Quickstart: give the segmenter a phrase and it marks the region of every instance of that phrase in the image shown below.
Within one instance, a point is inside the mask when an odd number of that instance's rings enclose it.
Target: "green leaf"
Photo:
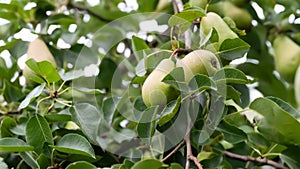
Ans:
[[[216,90],[216,86],[214,82],[215,81],[213,81],[207,76],[202,74],[198,74],[194,76],[189,82],[189,86],[192,91],[195,92],[195,91],[202,92],[202,91],[210,89],[211,90]]]
[[[29,42],[25,41],[21,41],[17,43],[10,48],[9,49],[10,54],[11,52],[12,57],[16,59],[16,60],[25,54],[26,54],[28,48]]]
[[[213,157],[217,155],[213,152],[209,152],[201,151],[197,156],[198,161],[201,162],[201,161],[213,158]]]
[[[42,154],[39,155],[37,159],[37,162],[41,169],[42,168],[43,169],[49,167],[47,166],[51,166],[51,159],[46,156],[46,155],[42,153]]]
[[[145,40],[142,39],[136,36],[132,36],[132,45],[133,51],[138,61],[142,59],[144,55],[144,52],[146,52],[145,50],[150,48],[148,46],[145,41]]]
[[[218,127],[218,130],[223,133],[224,137],[225,140],[233,144],[236,144],[246,140],[247,139],[247,135],[241,130],[225,122],[224,123],[220,123]]]
[[[232,60],[243,57],[246,52],[248,52],[250,45],[245,42],[241,39],[240,38],[236,38],[234,39],[227,39],[223,41],[220,47],[219,52],[220,56],[227,60]]]
[[[170,73],[166,75],[162,81],[163,82],[169,84],[175,88],[179,90],[187,91],[187,86],[185,81],[184,72],[183,68],[181,67],[177,67],[173,69]]]
[[[213,77],[213,80],[217,82],[215,83],[218,83],[226,81],[226,83],[230,83],[245,84],[249,83],[249,81],[245,74],[241,71],[237,69],[233,68],[225,67],[217,71]]]
[[[44,117],[38,114],[36,114],[32,117],[31,117],[27,123],[26,128],[26,139],[28,143],[29,144],[35,147],[35,151],[39,153],[42,151],[45,142],[46,143],[50,145],[53,145],[53,139],[51,131],[48,123]]]
[[[16,102],[20,100],[24,96],[22,92],[20,87],[16,85],[14,85],[8,81],[6,80],[4,80],[5,83],[3,95],[6,102],[10,103],[12,102]]]
[[[240,102],[241,101],[240,98],[241,93],[233,87],[228,85],[227,86],[226,95],[227,93],[226,99],[232,99],[237,102]]]
[[[46,61],[37,62],[32,58],[31,58],[26,61],[27,66],[38,75],[40,76],[49,83],[56,82],[60,80],[61,79],[57,71],[53,65],[50,62]],[[40,80],[35,81],[39,83],[40,83]]]
[[[15,11],[7,12],[1,12],[0,10],[0,18],[6,19],[9,20],[16,20],[17,19],[17,15],[16,15]]]
[[[34,160],[33,154],[32,154],[28,152],[21,152],[20,155],[21,157],[26,163],[27,164],[32,168],[36,169],[40,169],[40,167],[36,160],[35,158]]]
[[[137,1],[139,5],[138,11],[139,10],[141,12],[153,12],[155,10],[157,5],[159,1],[157,0],[146,0],[148,1],[142,0],[137,0]]]
[[[170,169],[184,169],[180,164],[176,163],[171,163]]]
[[[53,148],[61,152],[72,154],[76,154],[80,155],[89,156],[95,158],[95,153],[92,147],[86,138],[78,134],[69,133],[71,134],[67,134],[60,139],[55,146],[50,146]]]
[[[70,112],[72,116],[73,121],[78,125],[83,132],[89,139],[92,143],[97,144],[98,129],[100,126],[101,121],[103,118],[100,111],[94,106],[90,104],[86,103],[79,103],[70,109]]]
[[[146,160],[142,160],[134,164],[131,169],[160,169],[158,168],[162,167],[163,163],[160,161],[156,159],[144,159]]]
[[[273,142],[286,145],[300,145],[300,137],[298,133],[300,132],[300,123],[292,116],[287,112],[280,107],[273,101],[269,99],[265,98],[258,98],[251,103],[250,108],[263,116],[263,118],[260,122],[258,128],[259,130],[265,138]]]
[[[181,12],[175,14],[171,16],[168,22],[168,24],[172,27],[176,25],[180,25],[191,24],[194,20],[199,18],[205,16],[206,13],[205,12],[202,8],[195,7],[191,7],[186,9]]]
[[[13,133],[9,130],[16,126],[17,123],[16,122],[13,118],[9,117],[5,117],[1,122],[0,130],[1,132],[1,138],[8,137],[12,137],[13,135]]]
[[[181,100],[180,96],[177,100],[174,100],[168,103],[165,107],[160,116],[159,120],[157,121],[158,125],[162,126],[163,125],[170,121],[177,113],[179,109],[181,101]]]
[[[34,147],[29,145],[22,140],[15,138],[1,138],[0,141],[0,149],[1,151],[12,152],[18,152],[33,151],[34,149]]]
[[[46,120],[49,122],[64,122],[71,121],[72,118],[71,115],[65,114],[48,114],[46,115],[45,116]]]
[[[45,87],[45,85],[47,84],[43,83],[42,84],[34,88],[26,97],[21,103],[19,106],[19,110],[20,109],[26,108],[29,105],[31,101],[40,95]]]
[[[243,112],[237,112],[229,114],[224,117],[225,122],[234,126],[237,127],[242,130],[246,133],[252,132],[253,130],[250,123],[247,119],[247,117],[244,117],[246,116],[241,113]]]
[[[101,61],[99,68],[100,72],[97,79],[96,80],[96,85],[95,83],[96,88],[100,89],[107,88],[105,89],[110,89],[112,85],[116,85],[118,84],[113,84],[111,83],[116,69],[117,69],[117,66],[115,62],[109,58],[103,58]],[[110,71],[107,71],[108,70]]]
[[[269,97],[265,97],[273,101],[284,110],[294,117],[294,118],[299,119],[300,119],[300,112],[299,112],[294,108],[286,102],[281,99],[276,97],[268,96]]]
[[[299,147],[291,147],[285,150],[280,154],[280,158],[283,162],[284,163],[288,165],[290,169],[299,169],[300,163],[299,161],[300,157],[299,153],[298,152],[300,151]]]
[[[72,163],[67,166],[66,169],[98,169],[98,168],[91,164],[85,161],[79,161]]]
[[[155,120],[157,113],[158,109],[157,105],[156,107],[151,107],[147,109],[143,112],[142,111],[142,116],[137,126],[137,132],[140,138],[151,138],[153,135],[155,131]]]

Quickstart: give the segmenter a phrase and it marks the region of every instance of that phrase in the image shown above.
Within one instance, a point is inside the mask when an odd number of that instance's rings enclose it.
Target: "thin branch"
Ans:
[[[88,8],[72,3],[71,0],[70,0],[67,5],[68,7],[73,8],[80,10],[85,11],[92,16],[93,16],[98,19],[105,22],[110,22],[111,20],[104,18],[92,10]]]
[[[187,150],[185,151],[187,152],[186,157],[187,155],[186,160],[186,164],[185,169],[190,169],[190,160],[192,160],[198,168],[199,169],[203,169],[201,164],[199,162],[197,158],[192,154],[192,150],[191,146],[190,135],[191,127],[189,124],[188,129],[188,131],[185,137],[186,147]]]
[[[269,160],[266,158],[255,158],[251,156],[246,156],[233,153],[232,153],[228,151],[223,151],[224,155],[228,156],[228,157],[237,159],[245,161],[257,162],[263,164],[270,165],[277,168],[282,169],[288,169],[287,167],[283,166],[283,165],[271,160]]]
[[[178,144],[168,155],[161,160],[161,162],[164,162],[177,152],[181,147],[182,149],[183,144],[184,146],[185,141],[184,140]]]

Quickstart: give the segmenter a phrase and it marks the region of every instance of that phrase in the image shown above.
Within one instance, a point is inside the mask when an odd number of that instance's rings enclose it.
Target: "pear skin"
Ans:
[[[199,74],[204,74],[210,76],[212,76],[217,70],[221,68],[220,62],[215,54],[207,50],[195,50],[187,55],[182,59],[177,61],[176,66],[177,67],[183,67],[185,77],[185,81],[188,82],[191,80],[194,75]]]
[[[175,63],[170,59],[163,59],[158,65],[149,75],[145,81],[142,87],[142,97],[145,104],[147,107],[158,105],[166,105],[170,100],[174,100],[175,99],[179,96],[179,92],[173,87],[170,85],[163,82],[162,81],[164,77],[172,71],[175,67]]]
[[[273,42],[274,55],[275,63],[275,67],[276,69],[283,78],[287,81],[292,83],[294,79],[296,70],[300,64],[300,46],[293,41],[288,37],[283,35],[279,35],[281,36],[277,36]]]
[[[231,39],[238,38],[238,35],[229,28],[229,27],[223,20],[219,15],[213,12],[208,12],[205,17],[203,17],[200,24],[200,28],[204,35],[208,35],[212,28],[215,28],[217,32],[219,37],[219,41],[217,46],[215,47],[219,47],[225,39]]]
[[[223,11],[225,16],[229,17],[235,22],[237,27],[240,29],[250,30],[252,27],[252,21],[253,19],[249,12],[246,10],[237,6],[230,2],[225,1],[223,4],[224,11],[223,9]]]

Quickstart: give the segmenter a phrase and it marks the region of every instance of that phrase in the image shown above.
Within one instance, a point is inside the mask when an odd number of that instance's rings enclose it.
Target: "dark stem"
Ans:
[[[180,148],[182,148],[185,142],[184,140],[178,144],[170,153],[161,160],[161,162],[164,162],[177,152]]]
[[[258,162],[258,163],[270,165],[276,168],[283,169],[288,169],[287,167],[283,166],[283,165],[271,160],[269,160],[266,158],[255,158],[251,156],[246,156],[233,153],[232,153],[228,151],[223,151],[224,155],[229,156],[227,157],[238,159],[244,161]]]

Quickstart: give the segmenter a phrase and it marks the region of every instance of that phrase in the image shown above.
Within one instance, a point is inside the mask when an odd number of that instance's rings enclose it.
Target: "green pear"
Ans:
[[[184,71],[185,79],[186,83],[190,81],[194,75],[199,74],[204,74],[210,76],[212,76],[217,70],[221,68],[220,62],[215,54],[207,50],[196,50],[192,52],[191,52],[182,59],[177,61],[176,63],[176,67],[182,67]]]
[[[294,84],[294,88],[295,98],[299,108],[300,108],[300,66],[298,66],[295,76]]]
[[[170,59],[163,59],[158,65],[149,75],[145,81],[142,87],[142,97],[144,102],[148,107],[156,105],[166,105],[170,100],[174,100],[175,99],[179,96],[179,92],[175,88],[170,85],[163,82],[162,81],[164,77],[172,71],[175,67],[175,63]]]
[[[250,30],[252,27],[252,22],[253,18],[252,17],[248,11],[235,5],[234,3],[227,1],[222,1],[217,3],[210,5],[209,4],[208,11],[217,13],[219,15],[223,17],[230,17],[235,23],[237,28],[241,29]]]
[[[273,42],[274,55],[275,63],[275,68],[284,79],[289,82],[293,82],[296,70],[300,64],[300,46],[293,41],[288,37],[283,35],[279,35],[281,36],[277,36]]]
[[[218,45],[215,46],[218,48],[220,48],[219,47],[225,39],[231,39],[238,38],[238,35],[230,29],[230,28],[223,20],[219,15],[213,12],[210,12],[205,15],[207,16],[202,17],[201,23],[200,24],[200,28],[204,35],[208,35],[212,28],[215,28],[216,32],[217,31],[219,38]]]
[[[56,62],[53,56],[49,50],[47,46],[43,40],[39,38],[36,39],[30,43],[27,52],[27,60],[31,58],[32,58],[37,62],[46,61],[50,62],[56,69],[57,65]],[[34,73],[26,64],[23,70],[23,71],[24,78],[25,77],[28,85],[29,84],[31,83],[31,77]]]
[[[230,17],[236,24],[237,28],[241,29],[250,30],[252,26],[252,21],[253,19],[249,12],[246,10],[237,6],[230,2],[225,1],[223,4],[224,17],[225,16]]]

